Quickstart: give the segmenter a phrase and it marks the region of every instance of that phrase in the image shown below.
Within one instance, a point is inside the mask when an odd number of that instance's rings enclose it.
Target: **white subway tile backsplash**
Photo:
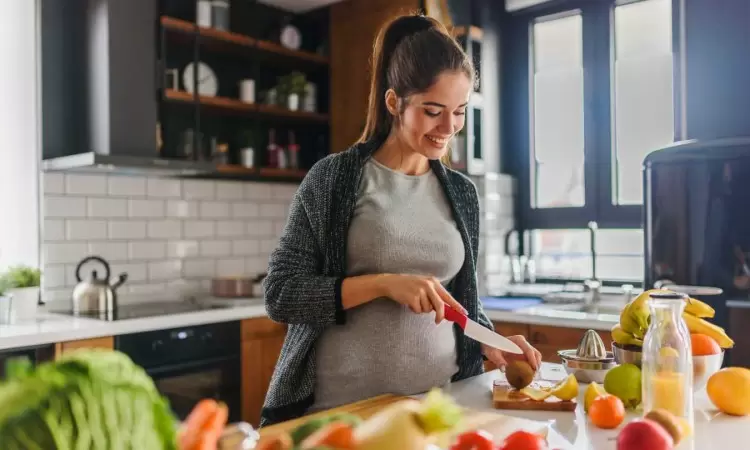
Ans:
[[[78,240],[98,240],[107,238],[107,222],[103,220],[89,220],[69,219],[66,223],[66,232],[67,240],[71,241]]]
[[[86,198],[70,197],[54,195],[45,196],[42,212],[45,218],[86,217]]]
[[[129,216],[135,218],[153,218],[164,217],[165,213],[165,203],[161,200],[151,200],[129,199]]]
[[[65,221],[62,219],[45,219],[44,222],[42,231],[43,237],[45,241],[58,241],[65,240]]]
[[[182,234],[182,223],[178,220],[156,220],[148,222],[148,238],[180,239]]]
[[[64,194],[65,190],[65,183],[64,174],[58,173],[53,173],[45,172],[42,176],[43,192],[46,194]]]
[[[44,301],[66,305],[76,283],[75,270],[77,263],[88,255],[101,256],[110,263],[112,281],[122,272],[128,273],[128,279],[120,292],[127,294],[165,294],[210,289],[210,278],[218,275],[225,276],[252,275],[267,271],[268,255],[276,246],[288,213],[288,205],[298,186],[265,183],[201,180],[178,180],[139,176],[59,174],[44,173],[43,231]],[[93,263],[82,268],[82,275],[87,279],[94,268],[103,276],[101,267]]]
[[[180,200],[169,200],[167,203],[166,214],[168,217],[181,218],[195,218],[199,216],[199,203],[197,202]]]
[[[236,202],[231,204],[231,215],[236,218],[246,218],[257,217],[259,213],[259,206],[257,203],[249,202]]]
[[[215,221],[189,221],[184,223],[184,238],[207,238],[215,236]]]
[[[216,182],[216,198],[220,200],[242,200],[244,197],[244,184],[240,182],[222,181],[224,182]]]
[[[166,256],[166,243],[158,241],[135,241],[129,243],[129,258],[132,260],[143,260],[164,259]]]
[[[213,199],[215,195],[215,184],[213,181],[203,180],[183,180],[183,198],[189,200]]]
[[[93,175],[71,174],[65,174],[65,191],[67,194],[80,195],[106,195],[107,191],[107,177],[104,175]]]
[[[146,180],[144,177],[132,176],[109,176],[108,190],[109,196],[125,196],[130,197],[145,196],[146,192]]]
[[[112,220],[108,222],[109,228],[108,235],[110,239],[142,239],[146,238],[146,232],[147,226],[145,221],[137,220]]]
[[[182,259],[199,256],[199,248],[198,241],[180,240],[182,241],[171,241],[167,243],[167,258],[177,258]]]
[[[244,186],[245,199],[252,200],[268,200],[272,198],[272,192],[271,185],[266,183],[249,183]]]
[[[217,261],[216,272],[217,276],[227,277],[238,276],[242,276],[246,275],[245,268],[245,260],[242,258],[229,258],[225,259],[220,259]]]
[[[245,223],[241,221],[218,221],[216,225],[216,235],[219,237],[234,237],[243,236],[245,233]]]
[[[90,242],[88,245],[88,250],[89,254],[99,256],[110,262],[121,261],[126,261],[129,259],[128,246],[127,242],[105,241],[99,242]]]
[[[188,259],[183,262],[183,275],[189,278],[205,278],[214,277],[216,274],[216,259],[205,258],[207,259]]]
[[[181,180],[164,179],[156,178],[149,178],[147,181],[147,194],[149,197],[166,198],[180,198],[182,195],[182,184]]]
[[[200,256],[206,256],[221,257],[228,256],[232,254],[231,250],[231,246],[229,241],[216,240],[203,240],[199,242]]]
[[[150,280],[172,280],[181,278],[182,274],[182,260],[170,260],[166,261],[148,262],[148,276]]]
[[[284,218],[287,216],[289,205],[282,203],[270,203],[268,204],[261,204],[259,212],[260,217],[267,218]]]
[[[126,199],[100,198],[88,198],[88,216],[98,218],[127,217],[128,207]]]
[[[200,203],[200,216],[203,218],[225,218],[229,217],[229,213],[230,209],[229,207],[229,203],[225,202],[213,201],[205,201]]]

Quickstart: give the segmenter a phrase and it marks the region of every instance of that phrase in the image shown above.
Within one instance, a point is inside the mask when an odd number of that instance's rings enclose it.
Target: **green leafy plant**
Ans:
[[[286,98],[289,94],[296,94],[303,96],[306,92],[307,79],[304,73],[298,71],[294,71],[286,75],[279,77],[277,87],[277,91],[280,97]]]
[[[40,286],[41,270],[27,266],[16,266],[10,268],[3,277],[8,285],[8,288],[19,288],[36,287]]]
[[[10,283],[9,283],[7,278],[4,274],[3,276],[0,276],[0,296],[1,298],[10,287]]]

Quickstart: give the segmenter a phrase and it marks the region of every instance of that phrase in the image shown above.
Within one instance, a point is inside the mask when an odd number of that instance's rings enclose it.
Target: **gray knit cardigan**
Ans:
[[[346,323],[346,311],[342,308],[341,287],[347,265],[346,256],[348,229],[364,164],[382,142],[372,140],[354,146],[341,153],[329,155],[315,164],[302,182],[291,203],[289,215],[278,246],[270,256],[267,276],[264,281],[266,311],[270,319],[290,325],[270,383],[261,415],[261,427],[301,416],[314,403],[315,369],[314,345],[326,328]],[[447,288],[469,313],[469,317],[490,328],[492,324],[484,312],[477,295],[476,274],[476,256],[478,251],[479,217],[478,195],[474,184],[465,176],[447,168],[438,161],[432,161],[431,166],[441,183],[448,198],[465,247],[465,264]],[[455,326],[457,337],[457,364],[459,369],[451,381],[455,381],[483,373],[483,358],[479,343],[464,336],[459,327]]]

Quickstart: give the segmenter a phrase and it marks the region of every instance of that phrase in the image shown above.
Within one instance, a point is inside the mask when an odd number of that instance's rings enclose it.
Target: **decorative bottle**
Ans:
[[[684,294],[666,292],[649,294],[650,323],[645,335],[642,352],[642,390],[643,414],[658,408],[667,410],[685,421],[693,430],[694,420],[693,385],[693,365],[690,333],[684,321],[683,316],[687,298]]]

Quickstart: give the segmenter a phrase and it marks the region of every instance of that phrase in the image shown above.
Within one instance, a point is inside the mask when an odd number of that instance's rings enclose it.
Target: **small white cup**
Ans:
[[[251,79],[246,79],[241,81],[240,82],[240,100],[246,103],[255,103],[255,81]]]

